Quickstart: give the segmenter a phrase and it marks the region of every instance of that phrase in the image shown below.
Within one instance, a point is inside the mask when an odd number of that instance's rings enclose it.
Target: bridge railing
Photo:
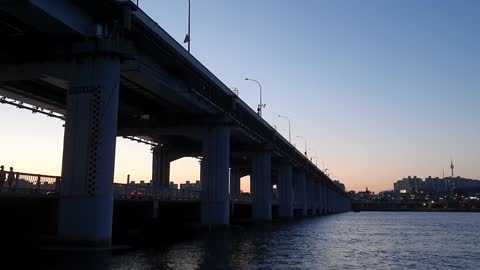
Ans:
[[[29,194],[33,193],[48,194],[56,194],[58,190],[58,183],[60,182],[61,178],[57,176],[46,175],[26,173],[20,172],[14,172],[14,180],[10,186],[8,180],[4,182],[1,192],[11,192]],[[6,173],[9,175],[9,172]]]
[[[234,195],[236,194],[231,194],[230,196],[230,200],[234,202],[239,202],[250,203],[252,201],[251,196],[250,194],[240,194]]]
[[[151,199],[162,201],[196,201],[200,200],[200,190],[176,189],[162,189],[157,192],[153,193],[151,186],[147,185],[135,185],[131,184],[115,183],[114,186],[114,198],[117,199],[130,200],[128,199],[143,200],[153,200]]]

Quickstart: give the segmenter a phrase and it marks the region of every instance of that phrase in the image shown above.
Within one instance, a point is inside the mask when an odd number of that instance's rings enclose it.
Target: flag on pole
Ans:
[[[184,40],[184,43],[189,43],[190,41],[190,37],[187,33]]]

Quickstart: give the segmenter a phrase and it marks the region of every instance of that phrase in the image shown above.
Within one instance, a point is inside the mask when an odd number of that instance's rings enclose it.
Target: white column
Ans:
[[[272,220],[272,192],[271,169],[271,152],[267,150],[261,150],[254,153],[252,164],[251,186],[252,202],[252,218],[255,220]]]
[[[62,241],[82,243],[92,245],[109,246],[111,242],[113,207],[113,181],[117,127],[120,71],[119,59],[112,57],[86,57],[79,60],[74,64],[67,94],[67,103],[62,171],[62,179],[59,190],[60,196],[58,215],[58,238]]]
[[[156,194],[162,189],[168,189],[169,185],[170,171],[170,161],[168,158],[168,152],[165,146],[154,146],[152,156],[152,186],[154,194]]]
[[[306,179],[305,172],[301,170],[295,170],[294,173],[294,195],[295,193],[294,200],[296,205],[300,205],[301,211],[301,215],[306,217],[307,213],[307,206],[306,185]]]
[[[292,166],[289,164],[285,164],[280,167],[279,170],[278,196],[279,208],[279,216],[283,218],[288,218],[293,217],[293,175]]]
[[[203,142],[203,155],[201,167],[201,183],[202,187],[201,196],[201,210],[202,224],[207,225],[225,225],[229,224],[229,173],[230,151],[230,130],[228,126],[211,126],[206,129]]]

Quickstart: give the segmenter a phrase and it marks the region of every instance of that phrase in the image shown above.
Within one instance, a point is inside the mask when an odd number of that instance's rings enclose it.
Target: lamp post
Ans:
[[[291,122],[289,118],[285,116],[279,115],[278,116],[278,117],[287,119],[289,124],[289,141],[291,144]]]
[[[257,112],[260,117],[262,117],[262,107],[265,108],[266,104],[263,104],[262,101],[262,87],[260,83],[256,80],[248,78],[245,78],[245,80],[250,81],[252,81],[258,84],[260,91],[260,103],[258,105]]]
[[[308,158],[307,151],[307,142],[305,137],[301,136],[296,136],[299,138],[303,138],[304,139],[305,147],[305,156],[307,156]]]
[[[315,158],[315,165],[318,169],[318,158],[316,155],[311,158]]]
[[[188,43],[188,51],[190,54],[190,47],[191,35],[190,31],[191,25],[190,21],[191,21],[190,17],[191,11],[191,2],[192,1],[188,0],[188,32],[184,40],[184,43]]]

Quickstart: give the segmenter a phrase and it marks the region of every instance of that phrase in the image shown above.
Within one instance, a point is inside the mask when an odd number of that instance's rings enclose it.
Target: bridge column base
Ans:
[[[113,204],[113,182],[119,93],[120,65],[118,58],[110,56],[98,57],[92,56],[77,60],[72,69],[73,73],[67,95],[67,107],[64,140],[64,146],[62,170],[62,179],[59,190],[60,195],[58,217],[58,239],[62,241],[99,246],[110,246],[112,230]]]
[[[228,126],[213,126],[207,128],[204,135],[203,148],[203,156],[201,166],[201,183],[202,187],[201,196],[201,220],[203,225],[225,225],[229,224],[229,172],[230,150],[230,130]]]

